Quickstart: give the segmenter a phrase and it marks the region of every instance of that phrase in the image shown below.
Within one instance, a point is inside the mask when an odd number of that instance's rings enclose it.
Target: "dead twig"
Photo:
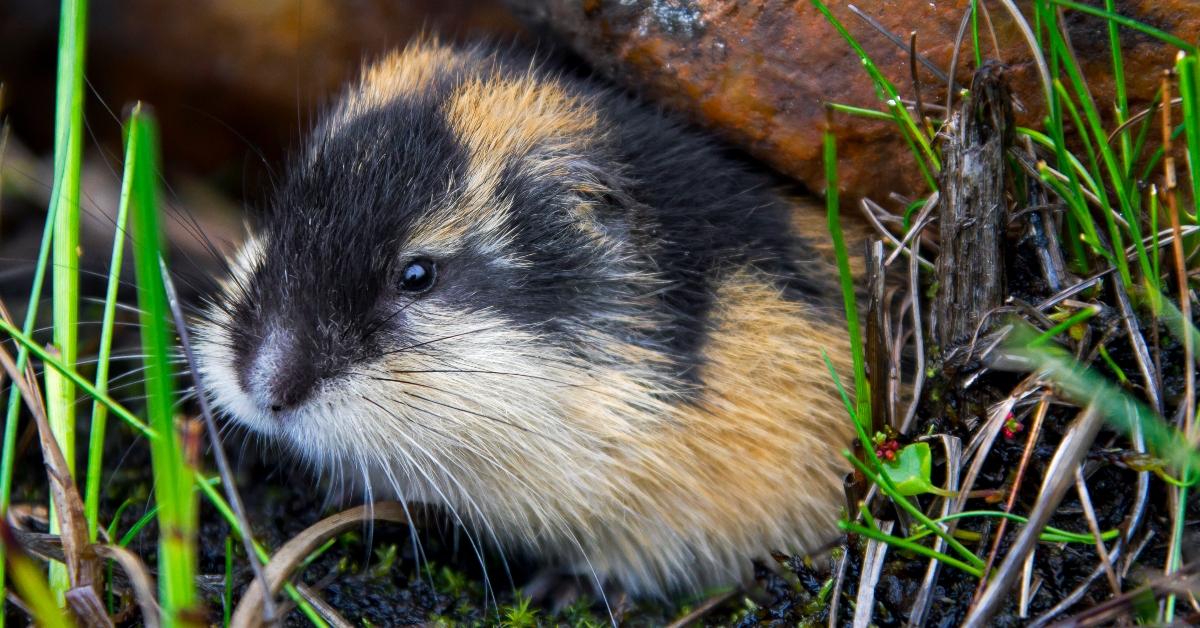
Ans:
[[[1015,504],[1030,459],[1039,437],[1042,425],[1050,405],[1050,392],[1043,392],[1034,413],[1034,417],[1030,428],[1027,433],[1025,446],[1005,505],[1004,512],[1011,513]],[[1008,519],[1002,518],[998,524],[994,537],[993,544],[988,556],[984,573],[990,573],[1006,530]],[[977,597],[981,592],[985,582],[981,580],[979,587],[976,591]]]
[[[885,238],[895,247],[888,259],[894,259],[895,254],[902,252],[908,255],[914,255],[918,253],[907,246],[887,229],[881,221],[878,212],[887,212],[874,201],[865,198],[860,200],[859,207],[872,226],[881,236]],[[933,264],[918,256],[919,262],[928,268],[933,268]],[[884,266],[890,265],[885,262]]]
[[[1121,591],[1120,582],[1111,563],[1110,556],[1101,537],[1102,534],[1082,471],[1082,465],[1075,468],[1075,484],[1088,526],[1094,537],[1096,549],[1100,557],[1100,564],[1104,569],[1111,589],[1114,595],[1120,595]]]
[[[235,628],[250,628],[262,625],[261,607],[267,595],[275,595],[292,576],[296,568],[325,541],[365,522],[376,520],[404,523],[409,522],[404,506],[394,502],[381,502],[355,507],[325,518],[296,535],[277,551],[266,566],[265,574],[269,589],[269,593],[256,581],[249,586],[236,608],[230,625]]]
[[[936,339],[943,355],[954,345],[969,337],[984,313],[1002,305],[1005,291],[1004,247],[1007,206],[1004,156],[1012,140],[1014,124],[1010,91],[1002,66],[988,62],[975,73],[970,96],[947,124],[947,139],[944,145],[944,166],[940,189],[942,193],[939,222],[939,241],[942,248],[937,261],[938,290],[930,336]]]
[[[930,136],[934,136],[934,131],[933,126],[926,115],[925,108],[922,98],[922,86],[917,69],[917,31],[913,30],[910,34],[908,45],[910,77],[912,81],[915,101],[915,109],[920,125]]]
[[[902,50],[910,53],[910,57],[923,66],[942,82],[948,82],[948,76],[929,59],[915,51],[915,45],[908,44],[899,36],[892,32],[879,22],[862,11],[857,6],[850,4],[846,8]],[[951,85],[952,90],[955,85]]]
[[[161,610],[155,598],[156,587],[154,579],[145,564],[137,555],[122,547],[115,545],[105,545],[97,544],[92,547],[99,556],[110,559],[117,563],[125,573],[133,590],[134,596],[141,610],[143,623],[146,628],[157,628],[160,624]]]
[[[867,543],[864,553],[855,603],[855,612],[853,622],[853,628],[866,628],[870,625],[873,617],[875,589],[881,575],[889,544],[871,538]],[[884,521],[879,523],[879,528],[885,534],[890,535],[896,521]]]
[[[960,496],[956,501],[955,512],[963,509],[976,480],[995,439],[1002,427],[1007,414],[1021,401],[1032,394],[1039,387],[1036,376],[1031,375],[1019,383],[1007,397],[991,407],[988,418],[984,424],[976,429],[974,435],[965,448],[965,457],[971,461],[963,480]]]
[[[1171,138],[1172,130],[1171,107],[1162,107],[1162,128],[1164,183],[1163,193],[1166,198],[1171,230],[1174,236],[1172,243],[1174,267],[1177,285],[1179,305],[1183,321],[1192,321],[1191,308],[1191,300],[1188,287],[1187,266],[1184,252],[1180,216],[1177,199],[1175,164]],[[1196,370],[1194,357],[1193,334],[1183,333],[1185,377],[1184,405],[1185,419],[1183,430],[1190,443],[1196,446],[1199,433],[1194,429],[1195,405],[1195,386]],[[1170,98],[1170,72],[1165,72],[1162,81],[1164,97]]]
[[[94,553],[90,552],[87,528],[82,499],[71,476],[70,468],[49,424],[40,392],[36,387],[30,364],[26,364],[26,373],[21,373],[12,357],[4,347],[0,345],[0,365],[18,389],[37,426],[52,498],[62,537],[64,556],[70,581],[73,587],[91,587],[100,581],[99,571],[100,567]],[[6,307],[0,302],[0,316],[12,323]]]
[[[920,234],[931,221],[930,217],[933,211],[937,207],[940,200],[940,193],[935,191],[926,201],[911,223],[911,228],[900,241],[899,248],[890,253],[884,264],[889,267],[902,252],[909,254],[917,253],[919,249],[914,249],[910,241],[916,239],[919,246],[927,246],[935,252],[939,252],[941,248],[930,242],[923,241]],[[926,261],[929,266],[934,266]]]
[[[840,626],[839,619],[839,610],[842,592],[845,579],[847,563],[849,559],[850,548],[848,543],[843,549],[840,560],[837,561],[837,566],[834,572],[834,585],[830,599],[830,606],[827,624],[828,628],[837,628]]]
[[[324,587],[313,588],[301,583],[297,583],[296,588],[300,593],[321,615],[333,628],[354,628],[354,625],[347,620],[333,607],[319,595],[319,589]]]
[[[953,78],[957,73],[959,55],[971,17],[971,11],[967,10],[964,14],[960,22],[956,35],[948,72],[944,74],[942,80],[947,83],[946,90],[946,103],[945,107],[946,115],[950,116],[954,110],[954,99],[959,90],[954,87]]]
[[[912,324],[916,367],[912,391],[909,404],[899,428],[901,434],[907,433],[914,419],[922,395],[926,377],[925,372],[926,359],[924,335],[925,331],[922,322],[920,283],[918,259],[914,250],[909,261],[909,281],[911,326]],[[909,232],[920,232],[931,218],[932,209],[936,204],[931,202]]]
[[[925,615],[933,598],[934,589],[942,562],[931,558],[928,568],[910,612],[908,626],[924,626]],[[955,437],[944,434],[940,436],[946,456],[947,481],[945,489],[954,492],[959,491],[962,453],[961,440]],[[939,517],[943,518],[952,514],[956,501],[949,498],[943,498]],[[943,538],[937,537],[934,542],[933,551],[944,552],[946,544]],[[952,521],[947,524],[947,531],[952,534],[958,521]]]
[[[684,628],[697,622],[717,607],[737,594],[739,590],[735,588],[711,596],[702,602],[689,612],[681,616],[667,626],[666,628]]]
[[[1089,405],[1075,420],[1065,435],[1046,470],[1039,497],[1029,517],[1029,522],[1023,526],[1005,558],[987,587],[972,606],[963,625],[969,627],[985,626],[1006,600],[1005,596],[1018,575],[1020,567],[1036,544],[1039,536],[1054,513],[1072,482],[1073,476],[1072,470],[1083,461],[1103,422],[1103,418],[1094,406]]]
[[[1055,628],[1080,627],[1113,624],[1118,618],[1128,613],[1133,607],[1136,601],[1149,593],[1155,596],[1174,593],[1185,593],[1196,590],[1200,583],[1200,562],[1194,562],[1184,566],[1173,574],[1161,576],[1151,582],[1114,597],[1064,621],[1054,624]]]
[[[867,290],[866,343],[866,359],[868,371],[872,424],[870,434],[882,432],[885,425],[894,426],[895,408],[888,403],[888,390],[885,384],[886,374],[890,369],[884,307],[885,283],[885,269],[882,264],[883,258],[883,241],[875,240],[870,243],[865,257]]]

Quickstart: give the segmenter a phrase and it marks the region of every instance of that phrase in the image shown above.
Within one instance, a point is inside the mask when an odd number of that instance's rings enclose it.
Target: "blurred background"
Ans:
[[[220,250],[228,251],[241,236],[241,211],[265,198],[273,171],[281,168],[286,151],[296,146],[315,115],[356,72],[361,64],[425,31],[454,39],[490,37],[506,40],[524,36],[517,20],[496,0],[94,0],[90,5],[88,53],[85,72],[89,90],[85,114],[90,137],[86,138],[84,177],[84,269],[103,272],[108,259],[121,170],[121,124],[126,106],[140,100],[152,106],[160,123],[167,202],[175,209],[167,225],[173,242],[187,262],[179,271],[202,274],[213,261],[178,211],[185,210]],[[46,0],[3,0],[0,4],[0,81],[3,85],[3,117],[10,126],[0,168],[0,293],[18,312],[27,293],[52,181],[51,149],[59,3]]]

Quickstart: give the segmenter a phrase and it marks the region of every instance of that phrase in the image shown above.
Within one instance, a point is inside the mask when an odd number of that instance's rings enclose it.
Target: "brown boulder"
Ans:
[[[824,103],[829,101],[876,109],[883,108],[863,67],[851,49],[809,1],[794,0],[509,0],[521,16],[537,27],[550,30],[607,75],[687,115],[816,191],[825,188],[820,145],[826,117]],[[840,143],[842,192],[884,199],[889,192],[915,193],[921,189],[920,176],[901,137],[889,123],[836,114],[833,124]],[[859,9],[905,40],[916,30],[918,50],[940,68],[949,69],[956,33],[970,2],[931,2],[927,0],[859,0]],[[1028,49],[1011,17],[996,3],[989,3],[1001,60],[1011,67],[1012,85],[1025,110],[1018,117],[1022,124],[1036,123],[1044,114],[1043,99]],[[1102,19],[1066,11],[1069,32],[1101,111],[1110,111],[1113,91],[1106,22]],[[1139,33],[1121,29],[1131,103],[1148,104],[1158,85],[1161,70],[1170,65],[1175,51]],[[914,95],[908,55],[849,10],[846,0],[829,0],[830,8],[907,99]],[[1190,40],[1200,28],[1200,3],[1186,0],[1118,0],[1117,11]],[[919,70],[925,102],[944,102],[945,85],[924,68]],[[973,62],[968,35],[960,54],[958,80],[968,85]],[[996,57],[989,35],[981,34],[987,56]]]

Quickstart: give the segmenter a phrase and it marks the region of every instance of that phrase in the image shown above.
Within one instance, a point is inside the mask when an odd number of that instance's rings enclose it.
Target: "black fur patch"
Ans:
[[[790,205],[775,193],[768,178],[752,173],[722,148],[655,109],[591,82],[542,71],[546,77],[599,104],[601,122],[587,148],[568,155],[572,142],[554,142],[555,155],[510,155],[497,191],[497,207],[510,202],[513,209],[508,227],[515,240],[508,254],[526,265],[499,265],[469,239],[453,259],[436,260],[440,279],[431,293],[461,310],[489,308],[568,347],[577,345],[585,331],[664,352],[682,391],[696,386],[716,288],[729,273],[748,267],[774,279],[782,294],[834,313],[839,302],[831,268],[790,229]],[[271,393],[285,406],[301,402],[316,383],[405,342],[402,319],[391,319],[380,304],[396,302],[395,276],[406,252],[399,250],[406,234],[435,207],[453,207],[468,167],[466,151],[444,118],[443,102],[461,76],[449,76],[417,97],[404,98],[350,120],[334,133],[317,134],[309,156],[295,165],[260,225],[267,242],[265,254],[234,314],[234,341],[244,387],[249,367],[264,336],[280,326],[290,332],[289,361],[313,366],[281,368]],[[595,188],[611,190],[592,199],[597,230],[580,229],[572,205],[581,199],[575,175]],[[529,169],[529,158],[556,158],[567,166],[560,179],[541,175]],[[662,281],[650,290],[627,280],[629,273],[652,274]],[[524,72],[530,65],[519,52],[514,61],[499,63],[502,73]],[[478,54],[479,72],[491,71],[492,61]],[[614,241],[632,254],[611,256]]]
[[[824,308],[835,304],[828,266],[791,228],[791,206],[778,195],[767,177],[753,173],[713,142],[684,127],[673,118],[619,95],[606,99],[605,121],[615,132],[611,149],[628,168],[629,194],[645,212],[640,236],[671,286],[662,294],[662,306],[674,322],[667,340],[683,370],[698,365],[709,328],[708,316],[717,286],[730,273],[748,266],[773,279],[785,298],[802,300]]]
[[[267,243],[263,257],[235,311],[234,341],[244,387],[254,353],[274,325],[291,332],[293,361],[315,364],[306,377],[290,377],[281,372],[275,395],[298,403],[319,380],[341,373],[356,360],[380,351],[378,335],[369,333],[380,316],[380,298],[394,289],[402,237],[430,208],[449,202],[462,191],[454,185],[465,178],[467,163],[466,152],[444,120],[436,92],[414,99],[399,99],[384,107],[357,117],[332,134],[315,137],[311,154],[295,164],[258,226]]]

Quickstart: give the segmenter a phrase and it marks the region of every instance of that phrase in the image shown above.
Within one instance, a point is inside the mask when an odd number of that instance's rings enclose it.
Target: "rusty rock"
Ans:
[[[523,18],[540,29],[548,29],[609,76],[681,112],[815,190],[824,190],[821,143],[826,116],[824,102],[835,102],[878,109],[883,107],[856,55],[809,1],[795,0],[508,0]],[[840,145],[842,193],[885,199],[889,192],[913,193],[921,189],[920,176],[902,139],[890,123],[838,115],[832,117]],[[859,8],[905,41],[915,30],[919,52],[945,71],[949,68],[958,29],[970,2],[919,0],[858,1]],[[980,37],[987,55],[1009,64],[1014,90],[1025,110],[1017,117],[1020,124],[1034,123],[1044,115],[1043,99],[1026,43],[1008,14],[996,3],[988,3],[998,46],[994,46],[986,27]],[[1113,86],[1105,20],[1067,11],[1068,30],[1100,109],[1111,110]],[[845,0],[828,0],[832,10],[906,99],[914,94],[908,54],[852,13]],[[1161,70],[1169,66],[1175,52],[1142,34],[1123,28],[1121,33],[1131,105],[1148,103],[1156,90]],[[1200,28],[1200,4],[1187,0],[1118,0],[1117,11],[1192,41]],[[945,84],[923,68],[919,71],[925,103],[944,102]],[[973,68],[969,33],[960,53],[957,75],[960,86],[968,83]]]

